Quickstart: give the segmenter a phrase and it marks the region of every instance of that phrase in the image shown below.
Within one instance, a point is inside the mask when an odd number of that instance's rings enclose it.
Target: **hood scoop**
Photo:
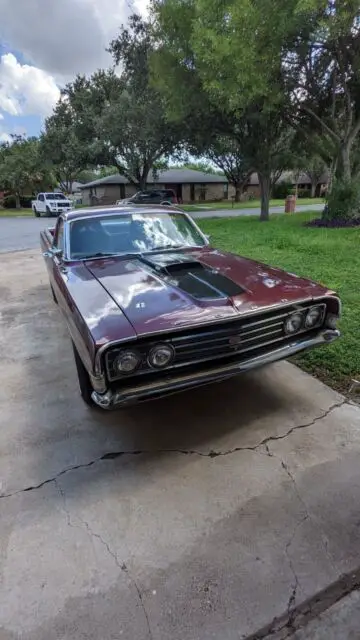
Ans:
[[[140,261],[152,269],[167,283],[178,288],[184,292],[199,300],[217,300],[230,298],[238,295],[244,293],[244,289],[218,271],[207,266],[181,253],[168,253],[164,254],[157,254],[149,256],[141,256]]]

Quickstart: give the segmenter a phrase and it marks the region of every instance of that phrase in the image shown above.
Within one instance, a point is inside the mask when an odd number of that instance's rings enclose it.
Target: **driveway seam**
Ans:
[[[183,455],[191,455],[208,458],[213,458],[231,455],[238,452],[245,451],[256,452],[262,455],[270,455],[266,450],[265,454],[257,449],[266,446],[269,442],[273,442],[284,439],[291,435],[293,432],[309,428],[329,416],[332,412],[346,404],[353,406],[359,406],[345,398],[338,402],[334,403],[320,415],[309,422],[291,427],[286,433],[276,436],[269,436],[264,439],[254,446],[238,447],[224,451],[218,451],[212,450],[207,453],[195,450],[177,449],[164,449],[123,451],[109,452],[88,462],[68,467],[62,470],[54,476],[43,481],[37,485],[32,485],[6,494],[0,495],[0,499],[10,498],[20,494],[38,490],[48,484],[55,483],[57,479],[70,472],[91,467],[96,464],[102,461],[113,460],[123,456],[132,456],[162,454],[175,453]]]

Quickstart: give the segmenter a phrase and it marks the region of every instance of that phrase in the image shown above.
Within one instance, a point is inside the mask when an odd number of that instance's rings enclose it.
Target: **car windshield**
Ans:
[[[79,259],[112,255],[135,254],[175,248],[202,246],[205,244],[204,238],[188,217],[180,213],[136,213],[98,217],[90,217],[72,221],[70,228],[70,258]]]
[[[62,200],[66,199],[64,195],[61,193],[45,193],[46,199],[57,200]]]

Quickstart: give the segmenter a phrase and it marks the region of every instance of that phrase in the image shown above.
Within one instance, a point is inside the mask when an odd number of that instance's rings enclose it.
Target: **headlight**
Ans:
[[[337,328],[337,323],[340,317],[332,313],[328,313],[326,317],[326,326],[331,329],[334,330]]]
[[[308,312],[305,319],[305,327],[308,328],[312,328],[319,324],[321,322],[323,315],[323,307],[321,306],[317,306],[310,308]]]
[[[140,355],[136,352],[131,350],[127,350],[122,352],[121,352],[114,362],[114,366],[116,370],[120,373],[124,374],[128,374],[133,372],[139,367],[141,363],[141,359]]]
[[[303,327],[304,317],[302,313],[300,312],[296,312],[292,314],[285,320],[284,325],[284,329],[287,334],[293,334],[299,331]]]
[[[174,356],[174,351],[172,346],[167,344],[159,344],[151,349],[148,356],[148,361],[150,365],[155,368],[162,368],[168,366],[171,362]]]

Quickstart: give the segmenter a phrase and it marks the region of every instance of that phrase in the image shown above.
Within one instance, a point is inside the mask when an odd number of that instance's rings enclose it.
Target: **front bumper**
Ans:
[[[133,386],[115,390],[109,390],[103,394],[93,391],[92,398],[95,404],[104,409],[111,410],[127,405],[142,401],[158,398],[174,393],[204,385],[209,383],[221,381],[239,374],[292,356],[304,350],[331,343],[340,336],[340,331],[327,329],[313,337],[304,339],[299,338],[291,343],[258,356],[229,365],[221,366],[214,366],[205,371],[182,374],[162,381],[157,380],[152,383],[143,384],[139,383]]]

